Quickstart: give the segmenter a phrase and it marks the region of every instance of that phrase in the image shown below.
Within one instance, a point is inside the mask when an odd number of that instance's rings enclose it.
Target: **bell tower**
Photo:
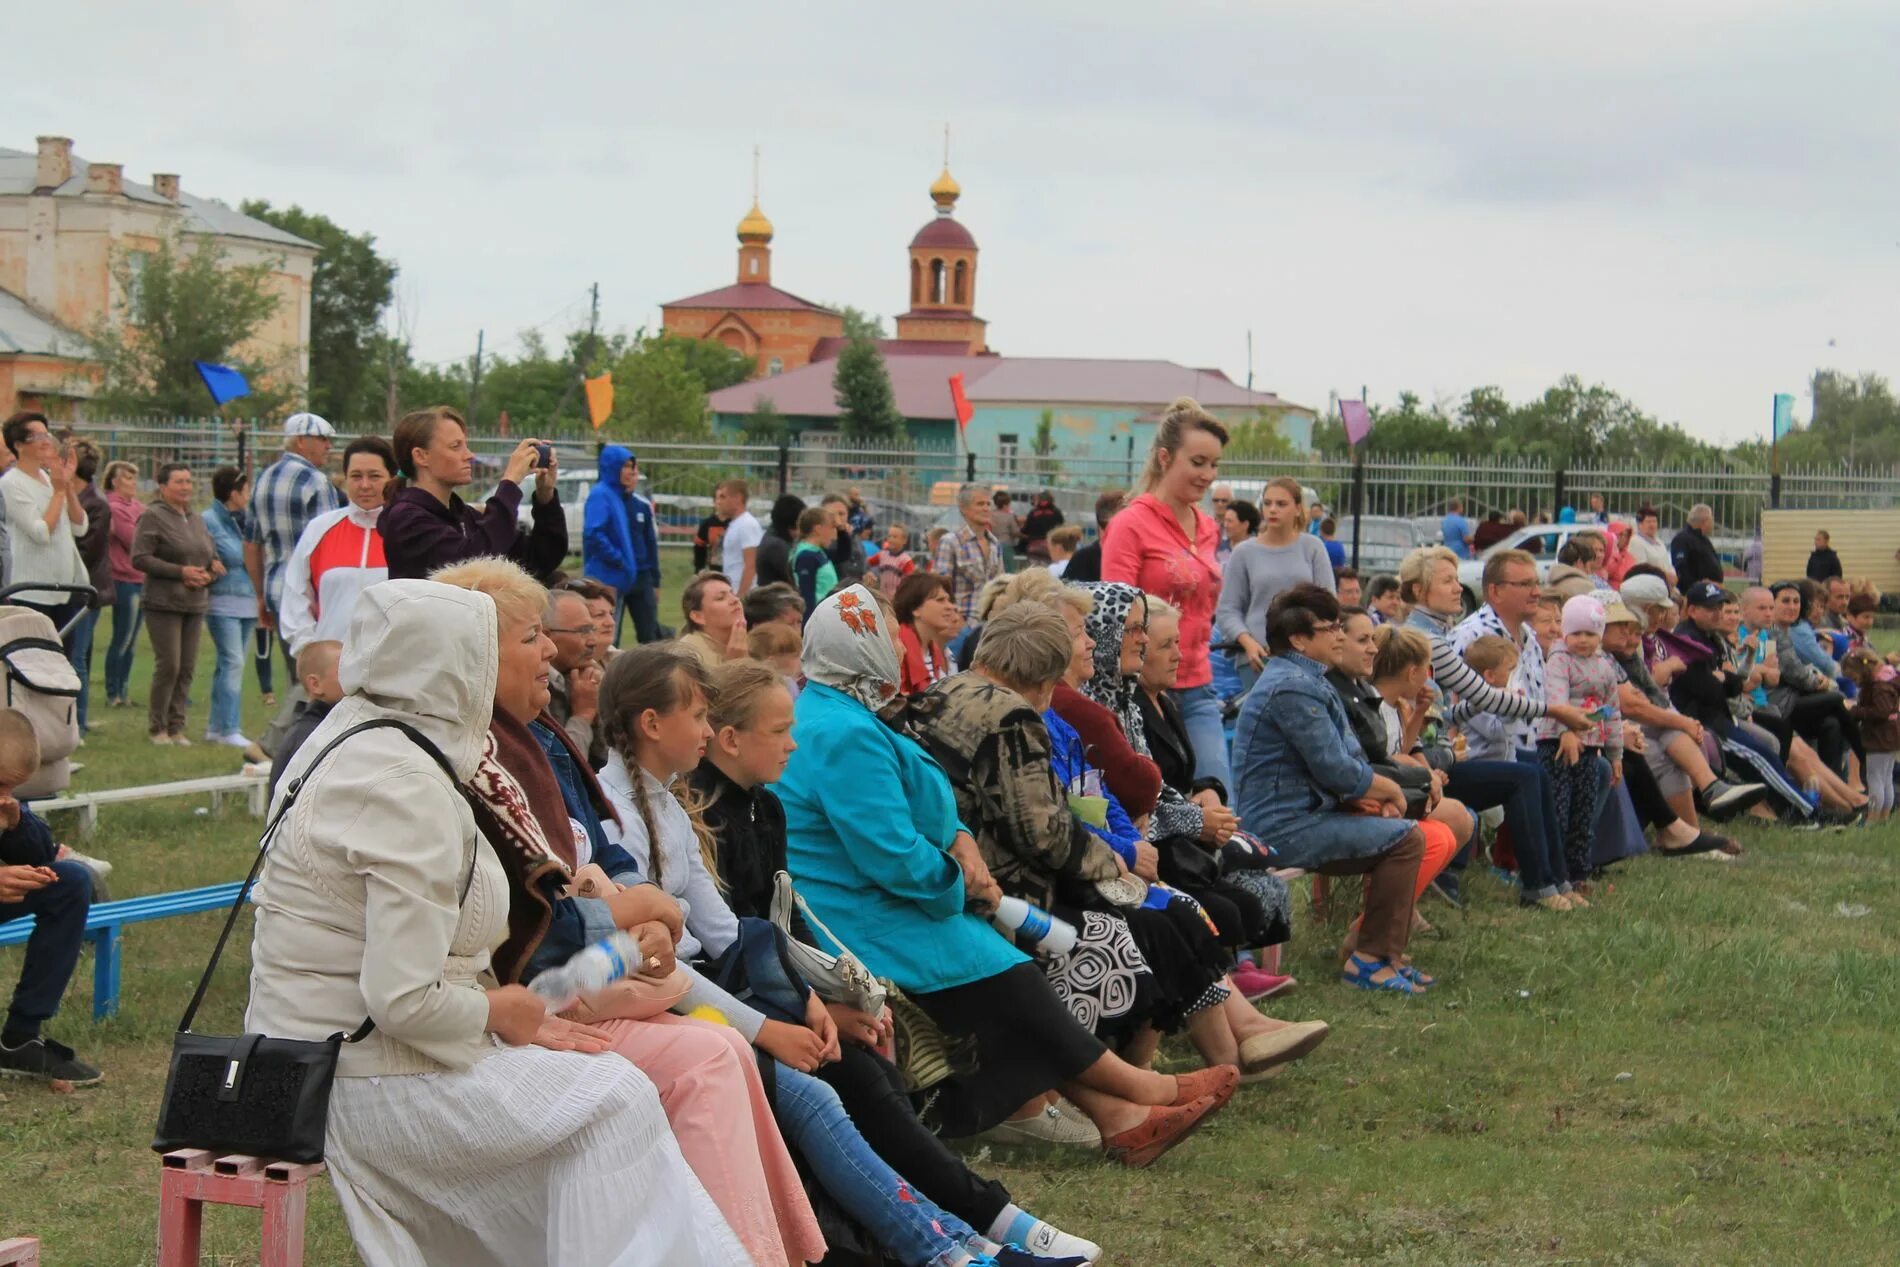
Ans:
[[[751,209],[737,226],[737,236],[740,243],[738,255],[738,283],[769,285],[771,278],[771,260],[770,243],[774,235],[773,226],[759,208],[759,151],[755,145],[753,171],[753,199]]]
[[[946,126],[944,168],[929,190],[936,215],[915,234],[909,246],[909,311],[896,318],[897,337],[902,340],[954,341],[967,344],[970,354],[986,353],[986,322],[973,314],[979,249],[972,235],[953,215],[962,190],[948,168],[948,130]]]

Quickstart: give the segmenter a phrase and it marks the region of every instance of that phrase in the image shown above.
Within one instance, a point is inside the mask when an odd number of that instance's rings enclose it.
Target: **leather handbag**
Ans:
[[[156,1152],[192,1147],[310,1164],[322,1160],[330,1095],[341,1044],[363,1040],[375,1026],[368,1017],[349,1036],[337,1031],[321,1041],[281,1038],[252,1033],[224,1037],[194,1033],[190,1030],[236,921],[261,870],[277,830],[315,768],[344,741],[364,730],[395,727],[431,756],[453,783],[457,779],[447,758],[428,739],[406,723],[384,717],[350,727],[324,745],[299,778],[289,784],[260,841],[257,857],[239,892],[176,1033],[153,1146]],[[474,853],[460,893],[465,901],[474,866]]]
[[[887,1001],[886,988],[871,973],[816,916],[796,892],[788,872],[776,872],[770,912],[771,922],[785,934],[785,952],[798,972],[823,1001],[846,1005],[871,1017],[880,1016]],[[795,906],[808,926],[841,948],[836,957],[791,937],[791,912]]]
[[[663,979],[641,976],[627,977],[579,998],[571,1008],[561,1014],[566,1019],[586,1024],[615,1019],[646,1020],[669,1010],[691,991],[691,977],[683,970],[677,968]]]

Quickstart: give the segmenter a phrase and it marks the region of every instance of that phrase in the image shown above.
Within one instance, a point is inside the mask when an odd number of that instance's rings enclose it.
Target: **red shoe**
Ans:
[[[1176,1076],[1178,1091],[1171,1107],[1183,1107],[1203,1098],[1212,1098],[1221,1106],[1231,1098],[1240,1084],[1242,1070],[1230,1065],[1216,1065]]]
[[[1104,1139],[1104,1151],[1109,1158],[1129,1168],[1145,1168],[1189,1136],[1210,1115],[1220,1107],[1212,1097],[1205,1097],[1183,1106],[1158,1106],[1150,1108],[1147,1119],[1135,1127]]]
[[[1295,987],[1298,983],[1293,976],[1271,973],[1254,965],[1241,965],[1230,974],[1232,982],[1249,1002],[1273,996]]]

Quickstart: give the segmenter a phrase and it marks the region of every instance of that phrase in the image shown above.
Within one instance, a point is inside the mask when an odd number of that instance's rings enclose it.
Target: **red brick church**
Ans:
[[[738,227],[738,276],[734,284],[662,304],[662,326],[665,333],[717,341],[758,362],[754,377],[770,377],[837,356],[845,343],[842,315],[771,284],[771,243],[774,230],[756,200]],[[987,355],[986,322],[974,313],[978,248],[972,234],[953,216],[960,189],[947,167],[929,189],[936,215],[915,234],[909,246],[909,310],[896,318],[896,338],[879,341],[885,355]]]

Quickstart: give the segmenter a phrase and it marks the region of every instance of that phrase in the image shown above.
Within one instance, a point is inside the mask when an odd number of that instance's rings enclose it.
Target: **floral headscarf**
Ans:
[[[802,665],[807,680],[829,686],[853,697],[876,714],[885,708],[898,694],[901,670],[885,616],[872,593],[859,583],[836,590],[815,608],[805,626]]]
[[[1147,602],[1145,593],[1135,586],[1114,582],[1087,582],[1080,585],[1094,597],[1094,607],[1085,620],[1085,628],[1094,642],[1093,675],[1079,688],[1086,697],[1115,713],[1132,748],[1145,755],[1148,751],[1137,695],[1140,688],[1137,677],[1123,677],[1120,665],[1128,613],[1139,604],[1143,629],[1147,623]]]

